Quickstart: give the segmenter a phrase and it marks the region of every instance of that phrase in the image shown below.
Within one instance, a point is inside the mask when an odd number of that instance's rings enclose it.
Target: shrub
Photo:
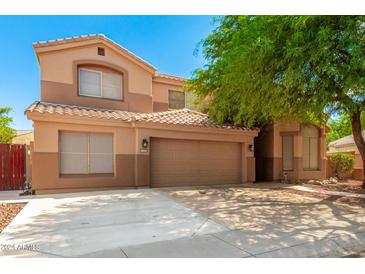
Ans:
[[[329,156],[330,162],[331,165],[334,170],[335,173],[338,178],[343,179],[347,173],[348,176],[352,173],[354,165],[354,156],[353,154],[345,153],[334,153]]]

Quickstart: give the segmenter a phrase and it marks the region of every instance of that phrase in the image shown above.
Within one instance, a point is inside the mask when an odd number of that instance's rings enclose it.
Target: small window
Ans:
[[[82,68],[79,68],[79,94],[85,96],[99,97],[112,99],[116,99],[121,100],[122,98],[122,76],[118,74],[104,72]]]
[[[105,56],[105,49],[100,47],[98,47],[98,55],[103,56]]]
[[[169,109],[181,109],[185,108],[186,105],[185,94],[184,92],[173,90],[169,90],[168,97],[169,105]]]
[[[319,132],[317,128],[313,126],[305,126],[307,127],[303,127],[303,159],[302,157],[303,163],[303,168],[306,169],[318,169],[319,167]]]
[[[282,152],[283,166],[283,170],[293,170],[294,149],[293,140],[293,136],[289,135],[287,136],[282,136]]]
[[[113,139],[111,134],[76,133],[64,132],[60,132],[60,174],[108,174],[113,173]]]

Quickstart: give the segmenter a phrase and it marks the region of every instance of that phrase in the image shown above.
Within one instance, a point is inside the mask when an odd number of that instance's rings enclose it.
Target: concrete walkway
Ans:
[[[20,196],[19,194],[23,192],[24,191],[16,190],[14,191],[0,191],[0,203],[25,203],[35,198],[37,197],[35,196],[30,195],[26,196]]]
[[[112,256],[111,250],[119,250],[117,255],[122,257],[126,255],[119,248],[123,247],[197,236],[229,230],[224,226],[219,224],[185,206],[179,204],[156,191],[147,189],[131,190],[109,191],[34,196],[23,209],[3,231],[0,235],[0,245],[10,246],[10,250],[0,249],[0,256],[15,257],[67,257]],[[220,247],[227,256],[240,257],[248,255],[222,242]],[[208,245],[210,250],[215,242],[208,241]],[[30,247],[30,251],[22,250],[24,246]]]
[[[365,199],[365,194],[361,194],[348,192],[335,191],[325,190],[316,189],[308,187],[296,185],[291,185],[293,186],[286,186],[285,188],[293,189],[308,192],[317,193],[329,195],[339,196],[351,198],[361,198]]]
[[[151,189],[123,190],[34,196],[4,231],[0,234],[0,256],[5,257],[115,257],[119,258],[132,257],[269,257],[336,257],[351,256],[365,250],[365,209],[341,205],[337,206],[329,202],[271,189],[236,188],[206,189],[203,193],[199,190],[161,190]]]

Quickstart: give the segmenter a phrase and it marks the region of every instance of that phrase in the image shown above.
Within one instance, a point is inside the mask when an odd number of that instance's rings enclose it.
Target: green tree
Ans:
[[[239,125],[258,126],[277,121],[293,119],[303,123],[308,122],[324,125],[331,114],[344,113],[349,117],[355,142],[359,150],[365,166],[365,142],[361,134],[361,114],[365,108],[365,47],[365,16],[228,16],[219,18],[219,25],[202,43],[203,53],[207,61],[206,67],[195,71],[186,88],[193,91],[199,102],[205,101],[210,115],[220,122],[232,122]]]
[[[343,115],[340,115],[334,119],[330,119],[328,123],[328,124],[331,129],[326,135],[327,143],[337,140],[341,138],[352,134],[351,120],[349,116],[345,114],[341,114]],[[362,129],[365,129],[365,117],[364,113],[362,113],[361,118],[361,125]]]
[[[11,108],[5,107],[4,108],[0,108],[0,143],[4,143],[7,144],[11,143],[16,134],[14,129],[10,128],[10,126],[12,122],[13,121],[11,117],[9,117],[9,113],[11,112]]]

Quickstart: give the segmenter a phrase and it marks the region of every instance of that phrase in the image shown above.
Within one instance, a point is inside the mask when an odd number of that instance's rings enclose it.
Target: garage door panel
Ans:
[[[151,138],[151,183],[153,187],[174,186],[201,185],[226,184],[231,184],[240,183],[241,175],[241,144],[235,143],[199,141],[167,139]]]

